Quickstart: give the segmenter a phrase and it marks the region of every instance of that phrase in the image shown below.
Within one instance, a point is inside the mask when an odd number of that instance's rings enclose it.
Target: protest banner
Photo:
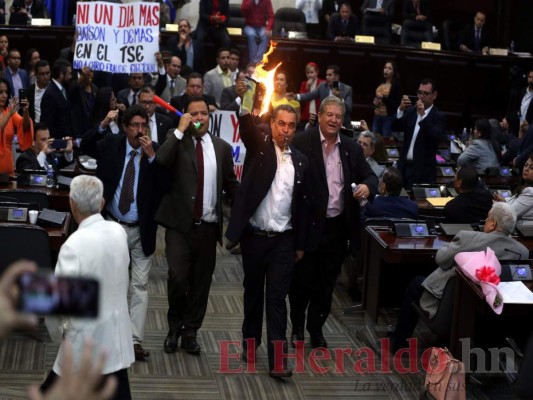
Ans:
[[[220,137],[232,146],[232,153],[235,173],[239,181],[241,180],[243,164],[245,158],[246,150],[240,138],[239,125],[238,117],[234,111],[228,111],[216,110],[210,114],[210,124],[209,131],[212,135]]]
[[[95,2],[78,2],[76,12],[76,43],[74,54],[73,69],[80,69],[88,65],[92,70],[116,73],[148,73],[157,72],[155,53],[159,51],[159,29],[160,7],[159,3],[136,2],[125,4],[120,4],[99,1]]]

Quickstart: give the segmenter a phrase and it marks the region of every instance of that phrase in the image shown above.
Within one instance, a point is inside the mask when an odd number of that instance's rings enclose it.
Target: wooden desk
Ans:
[[[24,189],[38,191],[46,193],[49,199],[50,208],[57,211],[65,211],[70,212],[69,193],[69,189],[65,188],[49,188],[41,186],[36,186],[18,185],[18,183],[14,181],[12,181],[5,183],[0,183],[0,192],[2,191],[18,189]]]
[[[462,359],[462,346],[460,340],[463,338],[472,338],[475,333],[475,329],[476,319],[480,316],[490,317],[494,319],[494,326],[502,327],[504,318],[508,318],[519,319],[525,323],[532,325],[533,305],[529,304],[504,304],[503,310],[500,315],[495,314],[486,301],[480,286],[472,281],[460,268],[456,268],[456,274],[455,297],[450,340],[450,352],[458,359]]]

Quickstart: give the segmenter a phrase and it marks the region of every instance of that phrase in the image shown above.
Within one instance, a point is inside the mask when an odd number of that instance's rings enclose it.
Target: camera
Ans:
[[[50,146],[51,147],[57,150],[64,149],[67,147],[68,141],[64,139],[54,139]]]

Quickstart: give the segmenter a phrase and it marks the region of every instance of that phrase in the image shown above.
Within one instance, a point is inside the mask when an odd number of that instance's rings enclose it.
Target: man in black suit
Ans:
[[[143,338],[148,305],[148,284],[149,274],[152,263],[152,255],[155,249],[157,224],[154,220],[154,215],[160,201],[164,171],[160,168],[155,160],[156,145],[147,134],[148,118],[146,111],[141,105],[129,107],[122,117],[123,131],[116,135],[107,135],[97,143],[98,151],[97,175],[104,184],[105,212],[107,219],[114,220],[123,226],[127,234],[131,261],[131,288],[130,317],[132,324],[134,351],[137,360],[143,360],[150,354],[141,345]]]
[[[138,98],[140,90],[145,84],[145,76],[141,73],[129,73],[128,83],[129,87],[118,91],[117,96],[117,101],[124,104],[127,107],[138,104],[139,100]]]
[[[31,22],[31,18],[45,18],[45,8],[43,0],[14,0],[9,10],[10,14],[9,25],[28,25],[29,22]]]
[[[179,27],[179,35],[172,35],[167,42],[167,49],[172,52],[173,55],[179,57],[183,64],[182,67],[182,72],[183,76],[188,76],[189,73],[196,72],[203,74],[205,71],[204,51],[201,43],[195,38],[191,36],[192,31],[190,23],[187,19],[180,19],[178,23]]]
[[[149,119],[148,130],[149,135],[152,141],[161,145],[164,141],[169,130],[175,126],[171,119],[162,114],[156,112],[157,105],[153,100],[155,94],[153,88],[149,87],[145,87],[140,90],[139,99],[139,104],[145,108],[148,114]]]
[[[518,101],[515,100],[510,108],[520,116],[520,123],[526,121],[530,126],[533,125],[533,103],[531,100],[533,97],[533,67],[529,69],[527,77],[527,87],[521,89],[519,94],[516,98]]]
[[[59,59],[54,64],[52,70],[52,79],[50,83],[47,87],[43,95],[41,103],[41,115],[40,122],[47,124],[50,130],[51,137],[56,138],[60,138],[72,135],[72,125],[70,112],[70,108],[66,86],[68,86],[72,76],[72,70],[71,65],[67,60]]]
[[[445,140],[446,118],[444,114],[440,112],[434,104],[438,94],[436,84],[431,79],[423,79],[420,83],[418,91],[418,101],[413,106],[408,96],[404,95],[397,111],[396,120],[394,121],[395,131],[404,132],[404,138],[398,164],[404,180],[404,188],[411,189],[413,183],[434,183],[436,179],[436,156],[439,143]]]
[[[204,97],[209,107],[210,113],[216,109],[216,102],[214,97],[209,95],[204,94],[204,79],[202,75],[198,73],[194,72],[189,74],[187,78],[187,82],[185,90],[183,94],[178,96],[171,98],[170,103],[173,107],[182,112],[187,108],[188,103],[192,97]]]
[[[360,33],[360,26],[358,18],[352,14],[351,6],[347,3],[343,3],[340,7],[338,14],[334,14],[331,18],[328,25],[327,36],[328,40],[341,41],[353,41],[356,35]]]
[[[307,327],[313,347],[328,347],[322,332],[322,328],[330,312],[333,292],[346,252],[348,239],[353,253],[357,252],[360,241],[360,200],[369,198],[377,193],[378,180],[365,158],[361,147],[352,139],[339,133],[345,113],[344,101],[335,96],[329,96],[321,103],[318,118],[319,126],[309,129],[295,138],[294,146],[309,158],[309,180],[313,184],[309,195],[310,211],[307,216],[307,229],[308,235],[305,258],[296,266],[289,294],[293,330],[291,338],[292,343],[304,340],[305,313],[307,308]],[[356,189],[352,190],[351,184],[357,184]]]
[[[484,27],[486,20],[486,15],[479,10],[474,17],[474,25],[468,25],[462,33],[460,41],[460,50],[464,52],[470,52],[488,54],[489,48],[490,47],[488,31]]]
[[[47,126],[41,122],[34,125],[34,138],[32,147],[23,152],[17,159],[16,166],[16,171],[29,170],[47,170],[49,165],[53,167],[57,174],[60,169],[65,167],[73,162],[73,145],[71,137],[63,137],[67,142],[67,147],[58,153],[53,146],[54,139],[50,139],[50,134]]]
[[[445,205],[443,214],[446,223],[478,223],[485,218],[493,203],[492,195],[483,182],[479,178],[476,168],[472,166],[466,165],[459,168],[455,175],[454,184],[454,189],[460,194]]]
[[[29,110],[30,116],[35,123],[40,122],[41,114],[41,104],[44,93],[50,81],[51,77],[50,64],[45,60],[38,60],[35,65],[35,72],[36,80],[34,84],[30,85],[27,91],[27,97],[29,104]]]
[[[240,114],[241,138],[247,150],[248,166],[235,202],[226,234],[230,249],[240,241],[243,260],[244,278],[244,319],[242,328],[245,359],[255,362],[255,350],[261,343],[265,293],[264,288],[266,279],[267,346],[270,376],[279,378],[292,376],[292,370],[287,368],[286,359],[282,357],[281,348],[285,354],[287,347],[286,339],[287,312],[285,300],[290,286],[294,262],[302,258],[305,246],[307,174],[307,158],[291,145],[296,129],[297,117],[295,109],[289,105],[280,105],[273,112],[270,122],[271,136],[265,136],[258,131],[251,114]],[[246,90],[246,83],[240,80],[237,84],[237,92],[242,95]],[[282,343],[282,347],[275,347],[275,342]]]
[[[169,331],[164,343],[164,352],[171,353],[176,352],[178,339],[182,335],[181,348],[191,354],[199,354],[201,350],[196,338],[205,316],[212,276],[216,262],[216,242],[222,243],[222,190],[232,198],[239,186],[233,168],[232,148],[227,142],[208,133],[209,123],[209,110],[205,99],[200,97],[192,97],[188,103],[186,111],[180,119],[178,128],[170,132],[157,154],[157,162],[167,169],[170,176],[171,191],[164,196],[155,216],[155,220],[166,229],[165,235],[166,253],[169,268],[168,275],[168,299],[169,307],[167,315]],[[199,128],[194,127],[194,123],[199,123]]]
[[[433,41],[432,23],[429,20],[430,15],[429,0],[404,0],[403,13],[404,21],[402,25],[402,29],[407,29],[416,26],[420,26],[424,27],[425,33],[425,41]]]
[[[239,112],[240,107],[241,103],[241,98],[236,91],[237,83],[245,80],[245,71],[239,71],[236,78],[236,84],[229,87],[224,88],[221,94],[220,101],[220,110],[227,110],[232,111]]]

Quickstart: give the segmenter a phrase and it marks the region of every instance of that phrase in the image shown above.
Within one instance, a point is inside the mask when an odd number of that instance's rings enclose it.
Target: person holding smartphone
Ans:
[[[60,169],[70,165],[74,161],[73,152],[73,142],[71,137],[65,137],[62,139],[54,139],[50,138],[50,131],[45,123],[39,123],[34,125],[34,136],[33,145],[19,156],[16,163],[16,171],[29,170],[47,170],[49,165],[58,173]]]

